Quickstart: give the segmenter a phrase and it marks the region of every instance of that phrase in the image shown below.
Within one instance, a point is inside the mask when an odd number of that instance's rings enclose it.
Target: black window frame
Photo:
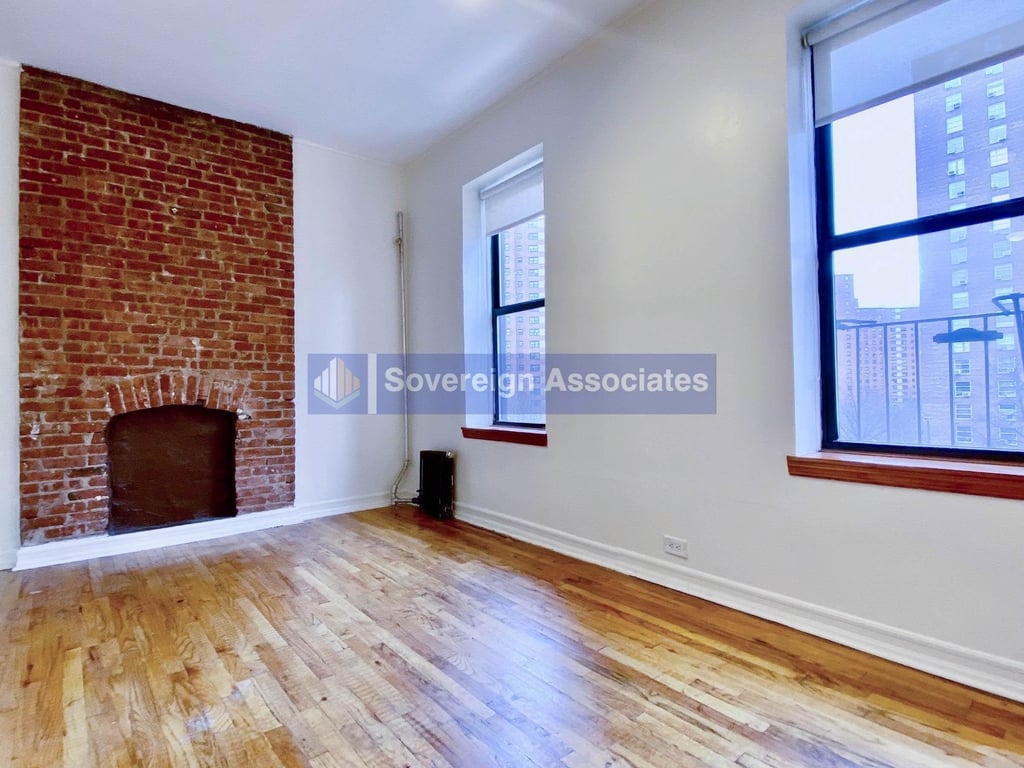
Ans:
[[[865,443],[839,440],[839,426],[835,302],[833,265],[835,252],[857,247],[876,244],[918,235],[924,235],[1024,216],[1024,197],[953,211],[943,212],[840,234],[835,233],[834,190],[832,171],[832,125],[826,124],[815,129],[814,150],[819,313],[822,449],[862,453],[879,453],[1024,463],[1024,451],[1000,451],[982,448],[976,449],[891,443]],[[1016,327],[1018,337],[1024,342],[1024,323],[1018,316]]]
[[[490,235],[491,277],[491,322],[492,372],[498,377],[499,343],[499,334],[500,318],[545,307],[546,295],[538,299],[531,299],[506,305],[502,304],[501,235],[522,224],[544,216],[542,211],[527,219]],[[525,422],[505,421],[500,419],[500,388],[496,386],[493,389],[493,403],[492,426],[510,427],[541,430],[546,429],[546,409],[544,422]]]

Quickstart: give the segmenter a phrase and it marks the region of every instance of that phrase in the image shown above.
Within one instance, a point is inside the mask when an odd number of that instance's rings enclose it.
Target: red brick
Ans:
[[[106,449],[102,435],[110,413],[169,403],[198,403],[233,410],[243,402],[253,420],[239,423],[238,478],[238,505],[240,513],[285,506],[294,500],[294,388],[291,146],[288,137],[26,67],[22,75],[21,228],[20,295],[21,323],[23,540],[27,543],[101,533],[106,529]],[[206,373],[200,378],[193,372],[198,362]]]

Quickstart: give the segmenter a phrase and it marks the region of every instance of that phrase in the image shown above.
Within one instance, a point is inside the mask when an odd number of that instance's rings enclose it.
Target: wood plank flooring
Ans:
[[[1024,706],[934,678],[772,624],[457,523],[434,521],[407,507],[372,511],[212,542],[0,576],[0,766],[227,766],[266,767],[409,766],[584,768],[723,766],[753,768],[1024,766]]]

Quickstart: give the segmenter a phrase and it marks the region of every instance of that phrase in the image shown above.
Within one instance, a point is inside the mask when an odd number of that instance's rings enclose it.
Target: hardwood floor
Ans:
[[[434,521],[406,508],[367,512],[196,545],[22,573],[0,573],[0,766],[318,766],[594,767],[623,766],[783,768],[835,766],[1024,766],[1024,706],[965,688],[744,615],[460,524]]]

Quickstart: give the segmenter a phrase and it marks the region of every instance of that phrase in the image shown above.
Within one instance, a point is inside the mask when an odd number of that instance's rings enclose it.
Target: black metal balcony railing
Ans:
[[[1024,358],[1024,317],[1021,305],[1024,293],[1012,293],[992,299],[998,311],[921,319],[840,319],[835,322],[836,362],[836,414],[839,443],[849,443],[1008,451],[1020,451],[1024,445]]]

